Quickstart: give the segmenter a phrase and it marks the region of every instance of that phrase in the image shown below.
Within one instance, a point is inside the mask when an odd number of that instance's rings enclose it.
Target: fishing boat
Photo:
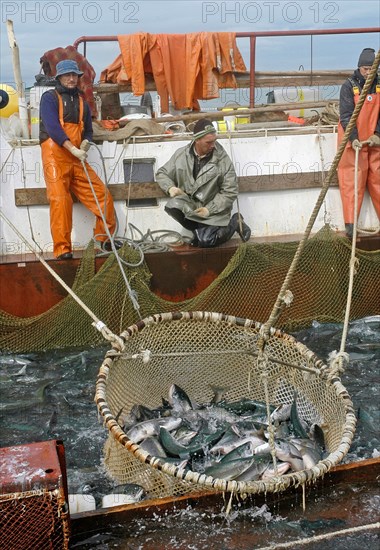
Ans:
[[[325,106],[329,101],[305,101],[315,88],[341,83],[350,74],[349,70],[263,74],[255,70],[256,41],[267,36],[322,35],[333,36],[348,33],[379,32],[377,28],[367,29],[344,29],[324,31],[273,31],[266,33],[237,33],[236,38],[250,40],[249,72],[236,74],[236,85],[250,88],[250,98],[248,107],[227,111],[228,116],[221,110],[193,113],[152,119],[162,133],[145,135],[142,130],[120,139],[118,132],[102,131],[95,147],[90,149],[89,162],[101,172],[114,198],[118,221],[118,235],[139,241],[143,237],[149,242],[163,240],[157,232],[174,231],[174,237],[166,236],[167,247],[164,253],[157,253],[153,245],[144,257],[152,274],[152,290],[165,299],[177,301],[194,296],[209,285],[223,270],[241,242],[238,236],[216,250],[195,249],[187,245],[189,234],[163,212],[166,199],[155,181],[155,173],[179,147],[188,144],[192,133],[183,128],[191,122],[204,115],[227,127],[228,118],[235,121],[233,130],[219,132],[218,139],[233,160],[239,179],[239,210],[252,230],[251,243],[294,242],[301,238],[337,150],[337,121],[326,125],[299,124],[291,121],[288,115],[304,115],[306,121]],[[48,204],[42,170],[40,147],[37,139],[7,139],[3,132],[1,136],[2,166],[2,212],[13,226],[1,219],[1,278],[0,309],[11,315],[29,317],[44,313],[67,294],[37,260],[27,243],[47,260],[69,285],[73,282],[80,258],[92,237],[92,216],[78,203],[74,204],[74,260],[66,262],[53,261]],[[312,229],[313,235],[328,223],[333,231],[343,236],[344,230],[341,201],[336,177],[333,173],[329,190]],[[379,250],[378,219],[367,194],[358,221],[358,227],[376,232],[372,236],[358,234],[358,246],[368,250]],[[119,94],[131,89],[131,85],[102,83],[94,87],[98,98],[103,98],[104,118],[121,116]],[[262,86],[295,88],[291,103],[274,103],[255,106],[255,90]],[[75,48],[95,41],[117,40],[117,37],[81,37],[74,44]],[[163,133],[168,126],[175,126],[179,119],[182,125],[179,130]],[[105,258],[97,258],[97,270]],[[147,75],[147,90],[153,86]],[[46,89],[35,87],[35,95]],[[131,120],[128,127],[141,121]],[[305,99],[297,101],[300,94]]]
[[[153,121],[161,131],[141,135],[142,123],[131,120],[127,123],[140,129],[127,137],[102,129],[89,153],[89,162],[105,171],[104,177],[114,198],[119,225],[118,234],[128,242],[119,255],[127,264],[127,283],[133,281],[127,293],[116,256],[99,254],[92,244],[92,218],[79,203],[74,205],[74,259],[66,261],[53,260],[49,221],[48,203],[41,167],[39,142],[34,138],[1,136],[3,184],[2,190],[0,311],[4,334],[0,349],[9,353],[69,345],[91,345],[100,341],[87,316],[73,299],[70,288],[116,333],[143,315],[182,309],[184,301],[195,310],[218,311],[263,322],[267,319],[298,245],[328,179],[329,189],[324,198],[323,212],[317,214],[312,230],[307,260],[295,279],[297,303],[304,308],[282,313],[280,327],[289,330],[305,326],[313,319],[342,321],[348,283],[342,284],[342,270],[347,269],[352,243],[345,237],[340,195],[335,174],[327,170],[337,155],[337,121],[325,125],[306,123],[305,110],[317,110],[318,118],[328,101],[297,101],[254,106],[255,86],[273,86],[281,77],[281,85],[295,85],[300,89],[310,89],[317,83],[342,83],[351,71],[318,71],[271,75],[257,73],[255,69],[255,39],[266,36],[358,33],[379,32],[379,28],[261,33],[237,33],[236,37],[250,40],[251,56],[247,73],[236,75],[237,85],[250,88],[250,105],[212,111],[174,114],[170,117],[155,117]],[[252,230],[251,242],[242,244],[237,237],[215,249],[198,249],[188,245],[188,236],[163,212],[166,198],[155,182],[155,173],[177,149],[192,140],[187,124],[202,116],[214,120],[218,128],[218,139],[233,160],[239,179],[239,210]],[[73,542],[89,538],[102,527],[146,517],[153,517],[196,505],[197,509],[210,506],[215,514],[222,506],[222,494],[195,493],[186,495],[72,515],[70,522]],[[380,244],[378,218],[367,195],[357,224],[367,231],[357,237],[356,246],[364,268],[359,277],[350,318],[379,314],[380,290],[376,284],[368,297],[368,285],[378,277]],[[320,483],[326,492],[340,490],[342,484],[359,484],[358,493],[376,494],[374,486],[379,472],[379,458],[337,467]],[[8,492],[25,492],[36,499],[59,487],[58,514],[66,522],[57,535],[67,544],[69,528],[66,500],[65,467],[61,445],[55,443],[48,448],[55,461],[53,471],[59,471],[53,489],[50,478],[37,495],[32,487],[8,486]],[[347,506],[341,506],[329,531],[330,538],[347,536],[351,531],[376,532],[379,519],[365,515],[353,520],[354,501],[352,492],[344,496]],[[94,87],[105,107],[119,119],[121,105],[109,100],[131,88],[104,83]],[[295,489],[292,496],[273,496],[274,503],[290,514],[300,514],[294,504],[303,499]],[[245,547],[268,547],[268,539],[247,528],[244,533]],[[169,542],[162,535],[153,536],[151,548],[168,548]],[[231,548],[238,548],[242,541],[240,532],[232,537]],[[74,45],[102,40],[98,37],[82,37]],[[330,297],[326,305],[321,299],[321,290],[328,288]],[[310,508],[310,522],[321,517],[320,511]],[[267,504],[255,495],[254,506]],[[44,450],[37,448],[37,465]],[[128,526],[130,536],[136,541],[136,533]],[[137,295],[138,309],[133,302],[133,290]],[[272,115],[257,122],[262,113]],[[290,535],[286,543],[295,544]],[[88,324],[87,332],[78,329]]]

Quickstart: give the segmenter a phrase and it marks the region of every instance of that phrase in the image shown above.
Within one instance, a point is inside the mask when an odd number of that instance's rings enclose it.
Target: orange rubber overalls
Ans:
[[[63,147],[59,145],[50,138],[41,144],[42,159],[48,198],[50,203],[50,225],[54,246],[54,253],[56,257],[64,253],[71,252],[72,212],[73,201],[71,191],[96,217],[96,224],[94,232],[98,241],[104,241],[108,240],[102,219],[91,188],[81,162]],[[90,166],[86,162],[86,168],[111,235],[115,232],[116,224],[113,200],[105,185]],[[59,119],[61,125],[72,144],[79,148],[82,140],[84,125],[83,119],[84,107],[83,99],[79,96],[79,123],[68,123],[63,121],[63,102],[61,97],[58,93]],[[104,212],[104,204],[106,200],[106,209]]]
[[[363,145],[359,152],[358,167],[358,217],[361,208],[366,187],[367,187],[377,214],[380,220],[380,147],[374,146]],[[345,224],[354,224],[354,191],[355,151],[349,141],[345,149],[338,166],[338,177]],[[356,122],[359,141],[364,141],[374,134],[379,117],[380,111],[380,85],[376,85],[376,92],[367,95]],[[354,100],[355,106],[359,100],[360,92],[358,87],[353,86]],[[343,138],[344,131],[340,122],[338,128],[338,147]]]

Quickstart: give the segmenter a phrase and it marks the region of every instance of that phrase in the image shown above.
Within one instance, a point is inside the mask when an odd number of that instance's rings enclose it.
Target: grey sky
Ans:
[[[68,46],[81,36],[126,34],[140,31],[154,33],[181,33],[203,31],[263,31],[318,28],[322,29],[372,27],[380,26],[380,4],[378,0],[292,1],[283,0],[241,1],[183,1],[179,0],[153,1],[107,1],[74,0],[46,1],[11,1],[3,0],[1,4],[1,69],[0,82],[12,84],[14,80],[10,50],[6,30],[6,20],[11,18],[20,52],[22,76],[27,87],[33,85],[34,77],[40,70],[39,59],[47,50]],[[314,37],[313,44],[313,68],[355,68],[359,53],[365,47],[380,48],[380,38],[378,34],[327,37]],[[267,38],[257,40],[257,70],[298,70],[300,65],[310,69],[311,42],[309,38]],[[112,62],[118,53],[117,43],[105,43],[98,45],[90,43],[87,50],[87,57],[96,70],[96,80],[107,65]],[[238,45],[246,61],[248,61],[248,39],[240,39]],[[83,45],[78,49],[83,54]]]

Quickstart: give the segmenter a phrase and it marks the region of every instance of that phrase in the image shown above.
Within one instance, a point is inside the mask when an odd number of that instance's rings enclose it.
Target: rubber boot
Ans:
[[[195,229],[194,233],[195,237],[198,241],[197,246],[205,248],[214,247],[218,246],[226,242],[231,239],[235,232],[238,230],[237,225],[237,215],[232,216],[227,226],[205,226]]]
[[[345,229],[346,235],[349,239],[352,239],[353,235],[354,224],[350,223],[346,223],[345,225]]]
[[[251,230],[248,225],[244,222],[244,218],[240,214],[241,223],[241,227],[242,229],[240,231],[239,214],[235,213],[232,217],[230,221],[231,224],[231,222],[236,226],[236,230],[238,233],[243,242],[246,242],[250,239],[251,235]]]

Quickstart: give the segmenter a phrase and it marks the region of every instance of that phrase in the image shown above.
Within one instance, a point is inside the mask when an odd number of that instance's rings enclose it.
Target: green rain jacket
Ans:
[[[176,208],[182,211],[187,219],[208,225],[219,226],[226,226],[229,222],[233,204],[238,194],[238,185],[236,173],[231,160],[223,147],[216,142],[211,160],[202,168],[195,180],[193,176],[194,156],[191,150],[192,143],[176,151],[169,161],[156,172],[156,180],[163,191],[168,194],[169,190],[173,185],[183,190],[186,194],[171,198],[167,203],[167,208]],[[209,216],[205,218],[193,213],[194,210],[203,206],[209,210]]]

